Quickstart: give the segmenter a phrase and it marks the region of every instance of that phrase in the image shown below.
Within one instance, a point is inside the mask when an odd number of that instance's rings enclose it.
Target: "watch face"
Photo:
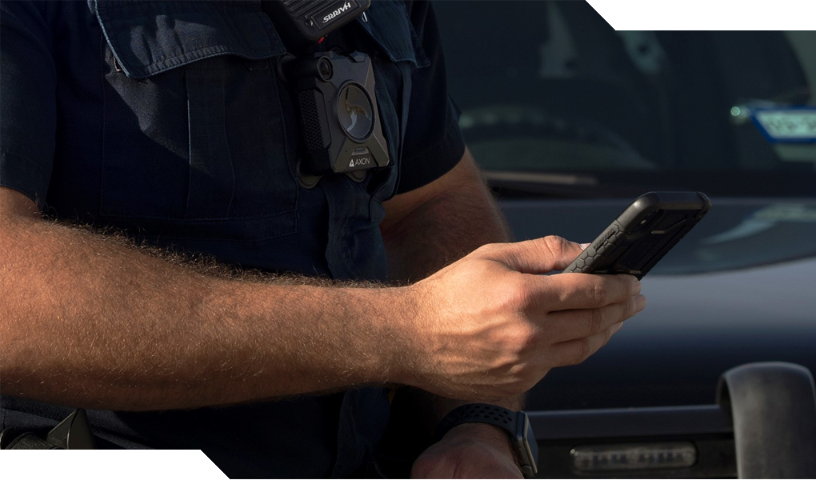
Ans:
[[[521,462],[530,465],[530,472],[525,472],[525,476],[535,476],[538,471],[538,446],[527,415],[525,412],[518,412],[516,420],[516,432],[517,448]]]
[[[531,459],[531,464],[533,467],[533,475],[536,475],[538,472],[538,448],[537,441],[534,434],[526,414],[525,413],[526,427],[526,433],[527,431],[526,439],[528,447],[530,451]]]

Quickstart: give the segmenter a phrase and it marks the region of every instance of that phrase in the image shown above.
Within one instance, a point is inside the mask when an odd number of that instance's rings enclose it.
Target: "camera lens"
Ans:
[[[374,120],[373,115],[373,108],[368,96],[362,88],[354,84],[349,84],[342,88],[339,95],[337,111],[340,123],[348,136],[357,141],[364,141],[370,136]]]
[[[323,57],[318,60],[318,72],[321,78],[325,81],[330,80],[333,74],[333,70],[331,62],[327,58]]]

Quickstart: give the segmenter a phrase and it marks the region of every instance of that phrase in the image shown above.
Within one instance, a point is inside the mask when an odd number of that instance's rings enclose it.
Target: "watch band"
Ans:
[[[448,413],[439,423],[436,430],[436,436],[437,440],[441,439],[444,434],[455,426],[464,423],[486,423],[500,427],[504,429],[509,429],[515,427],[516,417],[516,412],[495,405],[474,403],[475,404],[467,404],[456,408]]]
[[[536,442],[526,414],[522,411],[518,412],[494,405],[474,403],[461,406],[456,408],[447,414],[439,423],[436,430],[436,441],[440,440],[451,428],[464,423],[485,423],[499,427],[507,432],[525,478],[533,478],[537,473],[537,463],[538,451]]]

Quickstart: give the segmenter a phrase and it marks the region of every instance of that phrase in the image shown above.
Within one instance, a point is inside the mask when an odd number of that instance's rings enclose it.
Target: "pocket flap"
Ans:
[[[235,0],[227,2],[189,1],[171,2],[165,1],[94,0],[97,17],[109,46],[125,74],[133,79],[142,79],[202,59],[219,55],[235,55],[249,59],[260,59],[285,54],[285,48],[272,23],[261,8],[258,0],[243,1]]]
[[[374,0],[366,12],[367,22],[361,18],[356,19],[384,51],[393,62],[409,61],[418,67],[428,66],[430,62],[423,50],[408,16],[403,0]]]

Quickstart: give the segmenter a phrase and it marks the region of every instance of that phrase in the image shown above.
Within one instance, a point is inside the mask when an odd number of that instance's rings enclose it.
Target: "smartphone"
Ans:
[[[709,198],[701,192],[649,192],[639,197],[572,262],[563,272],[570,273],[629,274],[641,279],[706,215],[711,205]]]

